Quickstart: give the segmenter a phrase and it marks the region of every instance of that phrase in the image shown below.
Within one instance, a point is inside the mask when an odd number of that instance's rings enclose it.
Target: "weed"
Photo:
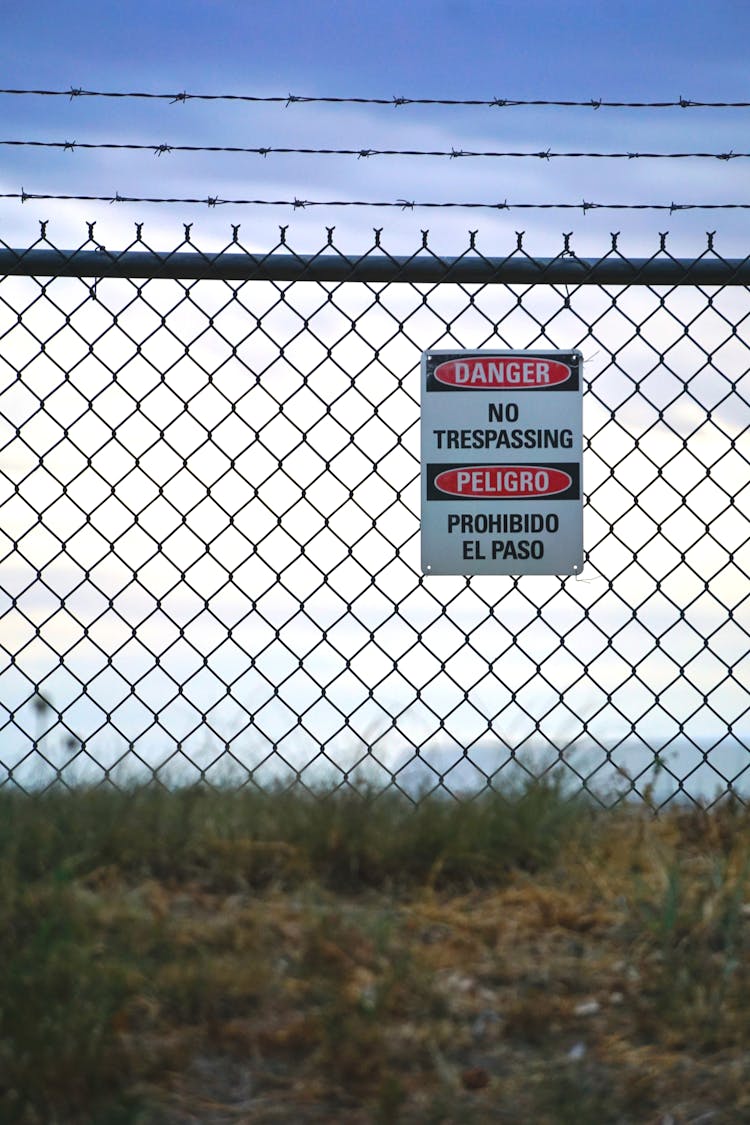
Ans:
[[[748,1007],[750,1000],[750,936],[744,903],[748,885],[748,857],[735,871],[726,857],[718,856],[709,865],[692,863],[692,868],[674,859],[665,873],[662,889],[650,893],[641,885],[633,901],[630,926],[642,936],[633,938],[633,956],[640,979],[638,1009],[641,1027],[645,1034],[654,1034],[657,1028],[667,1029],[670,1039],[710,1050],[743,1045],[750,1030]]]
[[[91,911],[78,900],[71,886],[53,884],[6,892],[2,906],[4,924],[0,936],[0,957],[3,967],[0,989],[0,1070],[3,1080],[0,1098],[2,1121],[36,1122],[79,1117],[94,1110],[114,1122],[117,1116],[110,1093],[128,1085],[132,1072],[130,1054],[114,1030],[115,1018],[128,997],[141,986],[141,974],[120,957],[110,955],[99,945]]]

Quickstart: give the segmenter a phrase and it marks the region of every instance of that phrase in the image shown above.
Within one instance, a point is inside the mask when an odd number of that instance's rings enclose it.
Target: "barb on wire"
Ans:
[[[0,95],[19,96],[63,96],[72,100],[80,98],[110,98],[164,100],[172,104],[184,104],[188,101],[230,101],[260,103],[278,103],[287,107],[294,104],[364,104],[397,107],[416,105],[426,106],[507,107],[542,107],[599,109],[603,108],[652,109],[675,108],[706,108],[717,109],[750,107],[749,101],[703,101],[680,97],[675,100],[651,101],[628,101],[591,98],[585,100],[565,99],[520,99],[495,97],[487,99],[431,98],[398,96],[378,97],[283,95],[255,95],[249,94],[125,91],[90,90],[71,86],[68,90],[6,88],[0,89]]]
[[[569,159],[713,159],[725,161],[741,158],[750,158],[750,152],[717,152],[695,151],[690,152],[628,151],[554,151],[549,148],[541,151],[497,150],[470,150],[453,148],[446,150],[351,148],[325,148],[278,146],[247,146],[120,142],[45,141],[30,139],[0,139],[0,146],[56,148],[66,151],[97,149],[152,152],[159,156],[175,152],[206,153],[253,154],[265,157],[272,154],[355,156],[359,159],[380,156],[472,158]]]
[[[750,202],[712,203],[603,203],[590,201],[572,202],[546,202],[468,201],[419,201],[400,198],[395,200],[359,200],[353,199],[333,200],[285,199],[254,199],[246,198],[224,199],[217,196],[199,197],[151,197],[121,195],[118,191],[113,195],[73,194],[28,192],[22,187],[20,192],[0,193],[0,199],[16,199],[24,203],[30,200],[94,202],[118,202],[153,204],[206,204],[211,208],[219,205],[254,206],[280,206],[301,209],[316,207],[354,207],[416,209],[556,210],[601,210],[664,211],[668,212],[700,210],[750,210]]]

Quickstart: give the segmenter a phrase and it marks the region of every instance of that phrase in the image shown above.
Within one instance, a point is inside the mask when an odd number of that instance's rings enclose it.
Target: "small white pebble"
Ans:
[[[624,1000],[624,996],[622,992],[617,991],[613,991],[609,996],[609,1000],[612,1005],[621,1005]]]
[[[593,1015],[599,1012],[600,1008],[600,1003],[596,1000],[593,999],[579,1003],[574,1009],[574,1014],[577,1016],[586,1016]]]
[[[568,1058],[573,1061],[579,1061],[585,1056],[587,1048],[583,1042],[577,1042],[571,1047],[567,1053]]]

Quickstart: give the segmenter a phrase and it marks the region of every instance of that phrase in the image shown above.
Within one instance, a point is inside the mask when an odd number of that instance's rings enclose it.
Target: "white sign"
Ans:
[[[567,574],[580,572],[583,566],[582,497],[582,354],[577,351],[427,351],[422,356],[421,435],[422,461],[422,570],[428,574]]]

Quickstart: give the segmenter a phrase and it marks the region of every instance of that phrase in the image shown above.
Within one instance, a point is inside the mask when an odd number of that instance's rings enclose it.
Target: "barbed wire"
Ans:
[[[549,149],[538,151],[482,151],[451,148],[447,150],[381,149],[363,147],[353,148],[316,148],[310,147],[203,145],[163,143],[53,141],[22,139],[0,139],[0,146],[54,148],[72,152],[79,150],[111,150],[148,151],[160,156],[176,152],[250,154],[265,156],[274,154],[355,156],[360,159],[378,156],[462,158],[530,158],[547,160],[580,158],[601,159],[714,159],[725,162],[750,157],[749,152],[650,152],[630,151],[597,152],[571,151],[559,152]]]
[[[281,206],[302,209],[320,207],[346,207],[397,208],[401,210],[434,209],[542,210],[613,210],[676,212],[698,210],[750,210],[750,202],[727,203],[603,203],[586,201],[576,202],[545,202],[541,203],[496,201],[492,202],[422,201],[403,199],[381,201],[377,200],[313,200],[297,198],[287,199],[227,199],[216,196],[194,197],[150,197],[122,195],[118,191],[111,195],[41,193],[26,191],[22,188],[20,192],[0,193],[0,199],[14,199],[24,203],[34,200],[43,201],[65,201],[117,203],[164,204],[200,204],[212,207],[229,205],[238,206]]]
[[[108,98],[165,100],[173,104],[183,104],[191,100],[212,101],[235,101],[251,103],[278,103],[287,106],[298,104],[361,104],[400,107],[415,105],[432,106],[476,106],[505,108],[516,107],[602,108],[635,108],[640,109],[687,108],[750,108],[750,101],[723,102],[694,100],[681,96],[671,101],[619,101],[596,98],[580,100],[492,98],[480,99],[432,98],[396,96],[386,98],[366,97],[288,95],[261,95],[214,93],[119,91],[86,90],[80,87],[71,87],[63,90],[29,89],[0,89],[0,95],[23,96],[68,97],[71,101],[78,98]]]

